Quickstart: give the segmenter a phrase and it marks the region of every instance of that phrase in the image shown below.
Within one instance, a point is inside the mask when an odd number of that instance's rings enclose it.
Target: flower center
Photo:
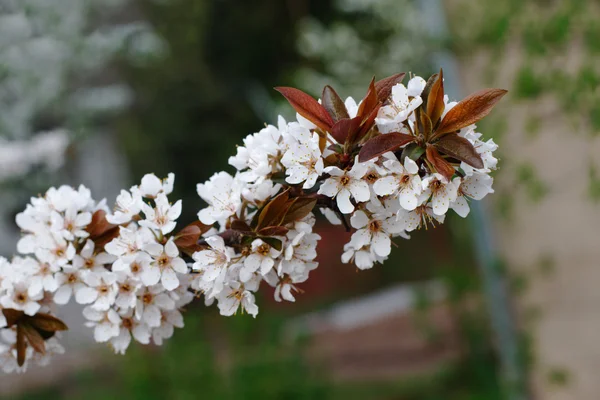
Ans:
[[[308,160],[306,161],[300,162],[300,164],[310,171],[314,171],[314,167],[315,163],[314,164],[313,160]]]
[[[434,180],[431,184],[430,186],[433,192],[441,191],[440,190],[444,187],[443,183],[439,180]]]
[[[376,182],[380,177],[376,172],[370,172],[370,173],[366,175],[365,179],[370,183],[372,184]]]
[[[351,179],[350,178],[350,177],[344,175],[344,176],[341,177],[340,180],[341,185],[345,186],[349,184]]]
[[[48,263],[43,263],[41,266],[40,271],[42,275],[46,275],[50,273],[50,268]]]
[[[410,176],[408,175],[403,175],[400,180],[401,183],[405,185],[406,184],[408,184],[410,180]]]
[[[166,225],[168,221],[168,218],[164,215],[158,215],[156,221],[158,225]]]
[[[170,262],[170,258],[167,255],[163,254],[157,261],[157,263],[160,268],[164,268],[168,266]]]
[[[131,268],[132,273],[137,274],[140,270],[140,265],[136,262],[135,262],[130,265],[130,270]]]
[[[381,230],[382,226],[381,222],[378,220],[374,220],[369,223],[369,230],[372,232],[377,232]]]
[[[122,325],[125,329],[130,330],[133,328],[133,320],[132,322],[131,318],[122,318]]]
[[[269,255],[270,253],[270,246],[267,244],[263,244],[258,247],[257,252],[258,253],[265,257]]]
[[[95,262],[94,258],[88,258],[90,259],[86,259],[84,264],[85,268],[90,269],[95,266]]]
[[[16,302],[19,303],[23,304],[24,303],[27,301],[27,295],[25,293],[21,292],[16,295]]]
[[[142,298],[143,303],[147,305],[152,303],[153,301],[153,297],[154,297],[151,293],[147,293],[143,295]]]

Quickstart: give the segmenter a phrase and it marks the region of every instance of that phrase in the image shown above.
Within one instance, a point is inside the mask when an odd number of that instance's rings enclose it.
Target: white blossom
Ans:
[[[354,207],[349,198],[353,197],[356,202],[364,202],[369,200],[370,196],[369,185],[362,179],[369,167],[357,161],[349,171],[342,170],[337,167],[328,167],[323,170],[331,176],[324,181],[317,193],[322,194],[330,197],[335,198],[339,209],[343,214],[348,214],[354,211]]]
[[[145,267],[141,277],[145,285],[149,286],[157,284],[159,280],[166,290],[173,290],[179,286],[179,281],[176,273],[187,273],[187,266],[184,260],[179,257],[179,251],[174,243],[173,239],[169,239],[164,246],[158,243],[151,243],[145,246],[144,250],[153,257],[153,261]]]
[[[160,326],[162,317],[161,310],[173,310],[175,307],[175,301],[166,293],[161,285],[155,285],[153,286],[145,287],[140,290],[137,295],[137,300],[135,310],[135,318],[144,323],[149,327],[156,327]]]
[[[160,193],[156,196],[155,201],[156,207],[151,207],[143,202],[142,206],[142,210],[145,215],[146,219],[139,221],[140,226],[157,230],[164,234],[168,234],[175,228],[177,220],[181,214],[182,204],[180,199],[173,205],[169,204],[166,194]]]
[[[421,179],[418,173],[418,167],[414,161],[408,157],[405,157],[404,166],[398,161],[394,160],[385,160],[384,165],[389,172],[390,170],[390,175],[380,178],[373,184],[373,189],[377,195],[382,196],[397,194],[401,207],[407,210],[414,210],[418,204],[418,197],[422,191],[421,183]]]
[[[431,201],[433,212],[436,215],[441,216],[446,214],[451,203],[455,201],[457,197],[457,193],[460,182],[460,178],[456,178],[450,182],[444,177],[436,172],[435,174],[427,177],[422,181],[423,191],[426,194],[431,196]]]
[[[457,198],[450,206],[457,214],[464,218],[469,214],[470,208],[467,199],[482,200],[487,194],[495,192],[492,188],[493,178],[486,174],[484,174],[473,171],[471,175],[464,177],[460,182],[457,193]]]
[[[246,282],[251,279],[254,273],[258,271],[263,275],[267,274],[275,264],[275,260],[280,254],[280,252],[267,243],[260,239],[256,239],[252,243],[251,253],[244,260],[243,266],[240,270],[240,278],[242,282]]]
[[[375,120],[381,133],[399,132],[403,130],[403,124],[413,112],[417,108],[423,103],[422,99],[420,95],[425,86],[423,78],[415,77],[410,80],[408,84],[408,88],[401,83],[395,85],[392,89],[391,101],[389,105],[381,107]]]
[[[118,336],[120,332],[121,319],[118,314],[114,309],[102,310],[98,310],[92,307],[88,306],[83,309],[83,316],[87,319],[86,326],[94,328],[94,340],[101,343],[109,341],[112,338]]]
[[[221,172],[212,176],[206,183],[197,185],[197,191],[199,196],[208,203],[208,207],[203,209],[198,213],[198,217],[201,222],[205,224],[212,224],[218,221],[222,221],[231,216],[236,214],[241,206],[241,193],[239,185],[235,182],[233,177],[225,172]]]
[[[258,314],[258,308],[255,303],[255,298],[253,293],[248,290],[246,290],[243,284],[235,283],[225,287],[224,290],[217,295],[218,305],[221,315],[226,316],[234,315],[241,306],[242,313],[246,312],[254,317]]]

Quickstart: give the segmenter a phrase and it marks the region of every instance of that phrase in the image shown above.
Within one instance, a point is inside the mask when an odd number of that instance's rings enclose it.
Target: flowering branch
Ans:
[[[84,306],[83,313],[96,341],[109,343],[116,353],[124,353],[133,339],[144,344],[160,344],[183,325],[182,308],[201,294],[208,306],[216,301],[221,314],[229,317],[239,310],[255,316],[258,312],[254,295],[263,281],[275,288],[275,300],[294,301],[299,286],[317,266],[316,247],[320,236],[313,232],[316,207],[332,223],[354,231],[342,254],[342,261],[364,270],[384,261],[390,254],[393,237],[409,238],[409,231],[443,222],[449,208],[464,218],[469,212],[469,200],[479,200],[493,191],[490,173],[498,163],[492,154],[497,147],[492,140],[482,141],[473,124],[485,116],[506,91],[497,89],[482,90],[458,103],[447,101],[441,71],[427,81],[415,76],[404,86],[402,73],[370,84],[366,95],[358,105],[351,97],[343,101],[333,88],[325,86],[320,102],[295,88],[277,88],[297,112],[297,121],[287,122],[280,116],[277,127],[271,125],[247,137],[228,162],[238,170],[235,175],[219,171],[206,182],[197,185],[197,193],[208,205],[198,212],[198,220],[175,232],[183,203],[169,201],[174,182],[173,173],[163,180],[150,173],[142,178],[141,184],[120,192],[112,212],[103,201],[95,202],[85,186],[50,188],[43,197],[35,198],[15,220],[24,233],[16,248],[22,256],[0,260],[0,320],[2,368],[7,372],[24,370],[30,361],[46,362],[50,354],[64,351],[56,337],[67,327],[53,315],[57,307],[72,300]]]

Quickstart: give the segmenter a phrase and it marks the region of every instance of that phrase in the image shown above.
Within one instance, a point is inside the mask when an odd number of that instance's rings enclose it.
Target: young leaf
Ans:
[[[19,326],[21,327],[27,341],[32,348],[37,352],[41,354],[45,354],[45,341],[37,330],[32,326],[28,323],[20,323]]]
[[[377,106],[379,102],[375,86],[374,77],[369,86],[367,93],[361,102],[357,113],[357,117],[360,117],[363,122],[370,116],[372,112]]]
[[[314,208],[317,203],[317,199],[313,198],[303,197],[297,197],[291,205],[283,220],[282,225],[286,225],[286,224],[300,220],[307,216]]]
[[[480,120],[490,113],[493,107],[508,91],[501,89],[485,89],[470,95],[464,99],[451,109],[445,116],[438,127],[433,138],[437,138],[446,133],[458,131],[462,128],[470,125]]]
[[[323,106],[327,111],[336,123],[337,122],[343,119],[348,119],[349,117],[345,104],[336,92],[331,86],[328,85],[324,87],[322,97],[322,102]]]
[[[440,156],[436,149],[432,145],[428,145],[426,149],[426,156],[428,161],[432,164],[436,171],[446,178],[449,182],[450,181],[455,172],[453,166]]]
[[[402,152],[400,159],[401,163],[403,163],[404,165],[405,158],[408,157],[414,161],[417,161],[425,152],[425,148],[422,147],[415,143],[411,143],[405,147]]]
[[[382,104],[386,102],[391,95],[392,89],[395,85],[401,82],[405,76],[405,73],[399,73],[380,80],[375,83],[376,90],[378,99]]]
[[[281,251],[282,249],[282,241],[276,238],[272,237],[264,237],[260,236],[262,237],[258,237],[262,240],[278,251]]]
[[[421,94],[422,101],[425,106],[425,108],[428,103],[429,93],[430,93],[433,86],[437,80],[438,76],[437,72],[431,76],[427,81],[425,86]]]
[[[270,227],[266,227],[261,229],[258,233],[259,235],[272,237],[273,236],[285,236],[289,230],[286,227],[282,226],[272,226]]]
[[[484,168],[484,163],[474,147],[467,139],[461,137],[456,134],[447,134],[434,143],[433,146],[439,151],[456,159],[464,162],[475,168]]]
[[[365,162],[381,155],[389,151],[395,151],[408,143],[413,142],[416,138],[410,135],[397,132],[393,132],[386,134],[382,134],[371,139],[364,144],[359,153],[359,162]]]
[[[42,313],[37,313],[36,315],[27,319],[27,322],[37,329],[49,332],[64,331],[68,330],[67,326],[64,322],[57,318],[48,314]]]
[[[354,136],[355,132],[359,129],[361,121],[361,117],[356,117],[351,119],[342,119],[335,123],[331,130],[331,134],[338,143],[344,144],[350,136]]]
[[[289,198],[289,191],[287,190],[278,195],[269,202],[260,212],[256,228],[257,231],[265,227],[274,226],[279,226],[288,210],[291,203],[288,202]]]
[[[430,90],[427,101],[427,107],[426,112],[430,119],[432,124],[435,126],[440,118],[445,108],[444,99],[443,72],[440,68],[440,71]]]
[[[363,121],[360,127],[360,129],[356,131],[356,134],[349,136],[349,142],[353,144],[357,143],[370,131],[374,124],[374,121],[377,116],[378,112],[382,105],[382,103],[378,102],[371,112]]]
[[[421,132],[426,139],[430,137],[432,132],[433,126],[432,121],[428,115],[423,110],[417,109],[417,113],[416,113],[418,117],[420,122],[419,127],[421,131]]]
[[[334,124],[333,120],[325,108],[309,95],[297,89],[289,87],[276,87],[275,89],[283,95],[294,109],[302,116],[312,122],[318,127],[325,131],[329,132]]]

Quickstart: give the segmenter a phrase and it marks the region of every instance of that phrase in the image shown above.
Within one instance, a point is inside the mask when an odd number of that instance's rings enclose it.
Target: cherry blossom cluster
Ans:
[[[280,116],[277,125],[270,125],[246,138],[229,161],[236,173],[218,172],[207,181],[197,185],[197,194],[207,205],[197,213],[197,221],[178,228],[183,202],[170,200],[175,178],[173,174],[162,180],[152,174],[144,175],[140,184],[120,192],[111,211],[104,201],[96,202],[84,186],[52,188],[42,197],[35,198],[15,220],[24,233],[17,247],[20,256],[0,261],[0,353],[5,371],[23,370],[29,361],[46,362],[50,354],[64,351],[56,339],[67,326],[55,316],[57,307],[73,301],[79,304],[96,341],[107,343],[118,353],[124,353],[132,341],[160,344],[183,325],[182,309],[196,297],[203,296],[206,306],[215,303],[224,317],[244,312],[256,317],[258,309],[254,298],[263,281],[274,289],[275,301],[292,301],[315,268],[319,235],[314,232],[316,207],[333,225],[341,225],[353,233],[341,256],[342,260],[364,270],[389,258],[394,237],[409,238],[409,232],[443,222],[450,208],[463,218],[469,213],[469,203],[493,192],[490,172],[496,168],[494,140],[483,141],[474,124],[486,115],[506,91],[491,88],[474,94],[457,103],[449,101],[444,92],[442,70],[427,81],[415,75],[404,86],[402,73],[371,83],[365,97],[358,103],[350,97],[344,101],[327,85],[319,101],[294,88],[277,88],[297,111],[296,120],[287,122]]]
[[[50,319],[57,307],[73,301],[83,306],[83,314],[97,342],[109,342],[116,353],[124,353],[133,338],[139,342],[161,344],[164,339],[172,336],[174,327],[183,327],[183,318],[179,310],[193,299],[194,295],[188,290],[190,282],[187,265],[169,234],[173,231],[181,211],[181,200],[171,205],[166,197],[173,189],[174,174],[162,181],[153,175],[145,175],[141,184],[121,193],[118,197],[114,213],[110,213],[104,201],[97,203],[92,199],[89,190],[82,186],[76,190],[68,186],[50,189],[43,197],[33,198],[25,211],[17,215],[17,223],[24,233],[16,248],[22,256],[0,261],[0,305],[4,312],[0,325],[4,342],[0,348],[4,361],[3,368],[6,372],[25,369],[28,360],[45,361],[51,352],[62,352],[54,336],[41,349],[34,347],[31,336],[43,336],[64,329],[56,319],[50,327],[42,324],[37,333],[24,332],[29,344],[23,360],[18,361],[17,332],[24,327],[37,327],[36,317],[43,315]]]

